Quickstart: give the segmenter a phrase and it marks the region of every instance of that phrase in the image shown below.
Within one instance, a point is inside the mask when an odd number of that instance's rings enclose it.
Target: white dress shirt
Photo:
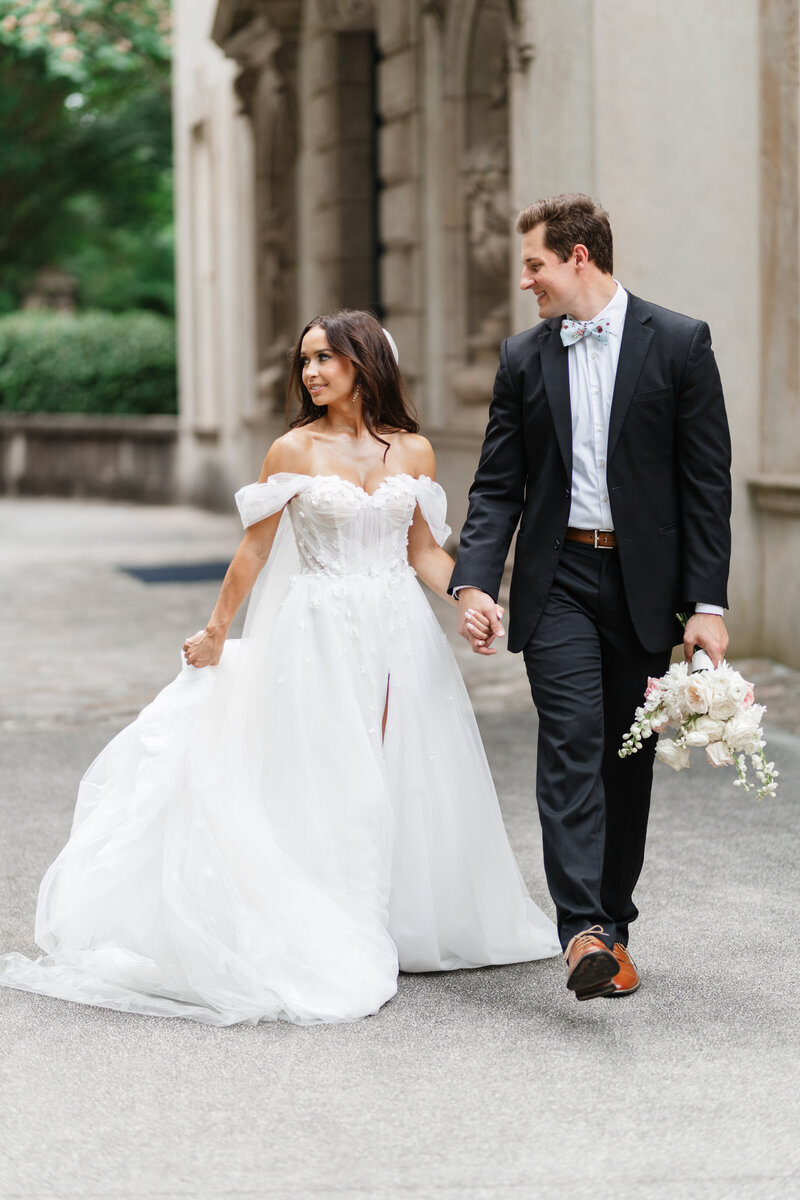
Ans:
[[[607,484],[606,463],[611,407],[628,300],[627,292],[618,284],[616,293],[592,323],[608,322],[608,343],[602,344],[593,337],[585,336],[567,349],[572,423],[572,468],[571,501],[568,525],[582,529],[614,530]]]

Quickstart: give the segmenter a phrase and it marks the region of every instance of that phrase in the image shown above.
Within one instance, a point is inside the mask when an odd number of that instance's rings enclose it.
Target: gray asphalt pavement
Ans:
[[[758,805],[701,761],[679,775],[657,766],[648,857],[637,897],[642,914],[630,942],[644,981],[635,997],[578,1004],[566,991],[561,960],[443,975],[402,976],[397,997],[375,1017],[350,1025],[299,1028],[283,1024],[226,1029],[113,1013],[0,988],[0,1199],[69,1198],[345,1198],[349,1200],[588,1200],[634,1196],[639,1200],[745,1200],[800,1197],[800,1113],[797,937],[800,736],[779,726],[781,690],[772,680],[769,751],[782,770],[778,799]],[[95,753],[177,671],[180,642],[204,623],[216,592],[214,582],[147,582],[119,568],[178,567],[228,558],[239,536],[236,519],[190,510],[34,500],[0,500],[0,601],[2,605],[0,949],[34,953],[32,930],[38,880],[67,837],[78,780]],[[480,719],[513,845],[534,897],[548,910],[534,800],[535,724],[518,658],[504,653],[489,661],[475,659],[454,640]],[[453,615],[437,606],[451,633]]]

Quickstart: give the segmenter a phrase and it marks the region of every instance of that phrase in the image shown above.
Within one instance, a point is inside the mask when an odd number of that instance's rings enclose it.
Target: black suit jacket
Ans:
[[[662,650],[680,640],[680,628],[673,615],[699,601],[727,606],[727,581],[730,553],[730,440],[721,385],[707,324],[629,296],[611,410],[606,473],[626,595],[636,633],[647,651]],[[572,448],[568,353],[561,343],[559,317],[508,339],[502,345],[487,429],[450,587],[477,585],[496,599],[511,540],[519,523],[511,585],[508,649],[519,652],[531,637],[546,600],[563,545],[570,507]]]

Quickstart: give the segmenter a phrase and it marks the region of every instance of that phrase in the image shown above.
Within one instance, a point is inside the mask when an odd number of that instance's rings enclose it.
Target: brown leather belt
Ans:
[[[567,540],[578,542],[599,549],[614,549],[618,545],[613,531],[593,530],[585,530],[572,527],[568,527],[565,536]]]

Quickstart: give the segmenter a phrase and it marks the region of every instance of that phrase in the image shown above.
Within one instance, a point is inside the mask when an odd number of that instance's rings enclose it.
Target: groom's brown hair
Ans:
[[[517,218],[516,231],[523,235],[541,223],[544,227],[544,245],[566,263],[577,243],[586,246],[590,258],[602,272],[613,274],[613,241],[608,214],[599,203],[587,195],[579,193],[569,193],[544,198],[522,209]]]

